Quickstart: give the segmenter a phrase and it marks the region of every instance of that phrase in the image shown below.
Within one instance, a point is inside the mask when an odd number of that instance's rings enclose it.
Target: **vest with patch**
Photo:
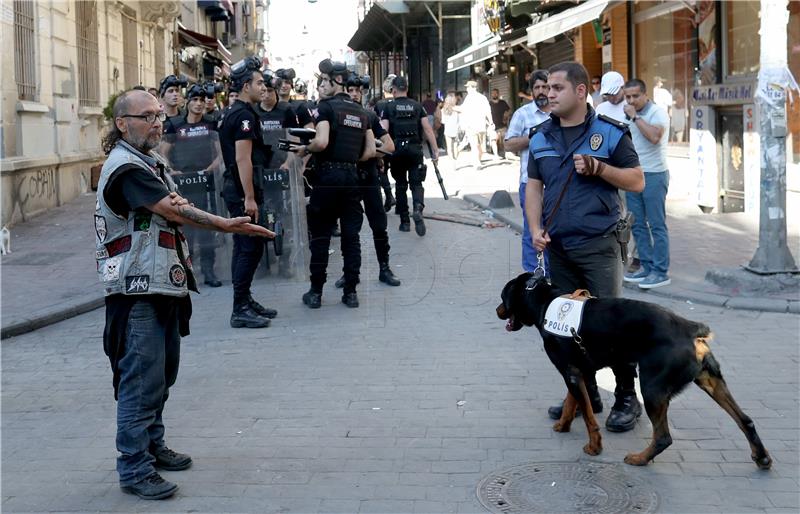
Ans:
[[[543,322],[542,329],[551,334],[562,337],[573,337],[579,333],[583,314],[583,308],[587,299],[592,298],[586,290],[578,290],[571,294],[563,295],[554,299],[547,308]]]
[[[545,187],[543,195],[542,223],[549,223],[548,232],[554,243],[568,249],[578,248],[587,242],[606,233],[614,227],[620,217],[621,208],[617,188],[599,177],[579,175],[575,171],[558,211],[553,212],[559,196],[570,174],[574,169],[573,154],[589,155],[611,165],[615,165],[613,154],[622,137],[626,137],[627,128],[611,122],[605,117],[598,117],[590,110],[582,127],[582,133],[569,147],[565,147],[560,133],[562,128],[551,118],[538,125],[530,141],[530,159],[534,159]]]
[[[404,97],[396,99],[385,106],[386,116],[389,121],[389,133],[392,139],[402,144],[422,145],[422,129],[420,119],[423,107],[418,102]]]
[[[353,163],[357,163],[363,151],[366,131],[370,128],[366,111],[359,105],[351,101],[346,94],[338,94],[332,98],[323,100],[328,103],[334,114],[330,129],[330,137],[328,146],[319,156],[320,161],[333,161]]]
[[[165,184],[170,191],[176,191],[175,182],[162,170],[157,172],[138,154],[121,141],[110,153],[103,166],[98,184],[96,209],[94,217],[96,242],[96,264],[99,278],[105,289],[105,295],[120,294],[130,295],[157,294],[172,296],[187,296],[189,289],[188,284],[193,281],[190,259],[179,257],[190,255],[185,238],[178,228],[159,215],[152,212],[145,213],[132,211],[125,217],[117,215],[107,204],[104,197],[105,188],[112,174],[123,165],[133,164],[149,171]]]

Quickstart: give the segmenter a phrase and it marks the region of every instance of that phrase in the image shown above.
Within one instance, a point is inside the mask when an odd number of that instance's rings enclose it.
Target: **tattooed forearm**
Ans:
[[[190,221],[200,225],[214,225],[210,214],[189,205],[183,205],[178,208],[180,216]]]

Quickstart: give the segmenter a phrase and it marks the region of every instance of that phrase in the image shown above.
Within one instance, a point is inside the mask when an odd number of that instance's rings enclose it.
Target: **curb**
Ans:
[[[94,310],[104,305],[104,296],[86,295],[66,305],[59,305],[36,312],[29,318],[13,322],[0,328],[0,339],[4,340],[16,336],[21,335]]]
[[[800,313],[800,301],[778,299],[759,297],[734,297],[720,294],[699,292],[684,289],[674,290],[653,289],[646,292],[653,295],[683,301],[688,301],[699,304],[721,307],[731,309],[783,313]],[[489,199],[481,195],[471,194],[463,196],[464,200],[483,209],[492,212],[495,219],[502,221],[515,231],[522,233],[523,229],[521,223],[512,218],[513,209],[489,209]],[[628,285],[626,289],[632,289]],[[636,290],[641,291],[637,286]]]

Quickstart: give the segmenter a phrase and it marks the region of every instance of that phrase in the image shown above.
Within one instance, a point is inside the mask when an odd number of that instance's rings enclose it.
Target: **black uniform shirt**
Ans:
[[[299,101],[295,108],[295,112],[297,119],[298,126],[302,128],[310,123],[314,124],[314,112],[316,109],[316,104],[308,99],[304,101]]]
[[[178,119],[174,119],[164,131],[165,141],[172,144],[171,155],[167,156],[170,160],[171,166],[177,171],[196,171],[207,168],[215,158],[215,144],[217,128],[214,122],[204,117],[199,122],[189,123],[187,117]]]
[[[243,140],[253,140],[253,145],[251,157],[253,165],[266,165],[269,160],[268,152],[263,144],[260,126],[257,113],[251,105],[240,100],[237,100],[225,115],[220,130],[220,142],[226,169],[226,177],[236,165],[236,141]]]

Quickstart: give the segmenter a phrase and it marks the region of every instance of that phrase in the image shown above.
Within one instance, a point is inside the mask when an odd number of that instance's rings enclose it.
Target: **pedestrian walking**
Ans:
[[[609,71],[603,75],[600,90],[602,94],[602,102],[598,105],[597,103],[595,111],[599,115],[604,115],[624,123],[628,124],[629,120],[626,117],[624,110],[626,103],[623,88],[625,82],[621,74],[615,71]]]
[[[491,110],[488,99],[477,91],[477,82],[470,80],[465,85],[467,93],[462,104],[458,107],[460,127],[465,131],[465,135],[469,143],[473,166],[477,169],[482,169],[482,159],[485,149],[487,127],[492,126]]]
[[[633,233],[639,255],[641,267],[637,272],[625,274],[625,281],[638,284],[641,289],[650,289],[668,285],[672,282],[668,275],[669,263],[669,239],[666,221],[665,202],[669,184],[669,173],[667,159],[667,148],[670,124],[670,120],[666,110],[649,99],[645,83],[639,79],[632,79],[625,84],[625,94],[626,100],[625,113],[631,120],[630,129],[634,145],[644,170],[645,186],[642,192],[627,191],[626,196],[628,208],[634,216]]]
[[[189,291],[197,291],[186,242],[180,227],[189,224],[202,228],[252,236],[273,236],[267,229],[251,224],[248,217],[223,218],[199,209],[175,194],[176,188],[163,163],[152,151],[160,143],[165,115],[157,100],[145,91],[127,91],[114,100],[113,125],[101,143],[107,157],[100,175],[94,219],[98,276],[105,289],[106,318],[103,337],[104,349],[111,363],[115,396],[117,400],[117,468],[121,489],[144,499],[156,500],[172,496],[179,486],[162,478],[155,468],[173,471],[185,470],[193,464],[190,456],[171,450],[166,444],[163,411],[178,372],[181,337],[188,335],[191,306]]]
[[[525,212],[526,189],[528,180],[528,165],[531,130],[550,118],[550,109],[548,97],[549,88],[548,83],[548,74],[546,70],[535,70],[530,77],[531,83],[529,87],[533,95],[533,101],[521,107],[513,114],[505,140],[505,149],[520,154],[520,169],[519,194],[520,208]],[[528,272],[533,272],[537,266],[537,252],[534,248],[527,216],[523,216],[523,232],[521,236],[522,257],[521,264],[523,269]]]
[[[561,293],[570,293],[578,289],[586,289],[599,298],[620,297],[622,285],[622,258],[616,229],[621,213],[617,188],[640,192],[644,186],[643,173],[626,125],[606,117],[598,117],[586,100],[590,87],[588,74],[580,63],[564,62],[550,68],[548,77],[551,118],[532,130],[526,192],[526,214],[532,234],[534,247],[539,251],[548,250],[551,281]],[[606,421],[606,428],[612,431],[626,431],[632,429],[641,413],[641,406],[634,390],[635,364],[613,366],[617,384],[615,394],[616,400]],[[601,412],[602,404],[594,376],[584,376],[594,412]],[[549,408],[548,414],[556,420],[562,415],[563,404]]]
[[[454,168],[458,157],[459,114],[455,108],[457,104],[457,99],[454,92],[450,91],[446,96],[442,110],[442,122],[444,129],[445,146],[447,155],[452,159]]]
[[[429,123],[422,105],[408,97],[408,82],[406,77],[398,76],[392,80],[390,87],[393,100],[382,105],[381,124],[395,143],[395,151],[390,159],[391,173],[395,180],[396,196],[396,210],[401,220],[399,231],[410,232],[410,223],[407,190],[411,189],[415,230],[419,236],[424,236],[426,232],[423,216],[424,204],[424,190],[423,183],[426,177],[426,169],[423,162],[423,140],[427,141],[432,153],[431,160],[438,161],[438,149],[432,127]]]
[[[308,225],[311,236],[310,289],[302,297],[303,303],[313,309],[320,308],[323,288],[327,278],[327,269],[331,236],[337,220],[341,221],[341,244],[344,263],[345,280],[342,301],[347,307],[357,308],[359,304],[356,288],[359,282],[361,257],[359,233],[363,222],[363,213],[360,198],[357,163],[375,157],[375,142],[366,111],[352,100],[345,90],[349,73],[345,64],[325,59],[319,63],[319,76],[317,90],[321,98],[315,114],[316,135],[309,143],[299,148],[297,155],[302,158],[310,151],[316,157],[317,175],[308,206]]]
[[[264,145],[258,115],[252,106],[260,101],[266,91],[259,58],[252,56],[235,63],[231,68],[231,91],[238,92],[238,97],[228,112],[224,115],[220,132],[221,144],[225,166],[222,195],[232,216],[250,216],[254,223],[265,222],[259,219],[259,206],[263,201],[263,192],[255,185],[260,181],[254,180],[269,163],[271,151]],[[253,298],[250,289],[255,272],[263,255],[264,246],[263,241],[243,235],[234,235],[231,267],[233,288],[233,307],[229,325],[234,328],[266,328],[278,314],[275,309],[265,307]]]
[[[505,151],[503,143],[509,120],[512,113],[510,107],[506,101],[499,96],[499,89],[496,88],[491,90],[491,100],[490,105],[492,118],[492,122],[494,126],[494,134],[487,134],[494,156],[505,158]]]

